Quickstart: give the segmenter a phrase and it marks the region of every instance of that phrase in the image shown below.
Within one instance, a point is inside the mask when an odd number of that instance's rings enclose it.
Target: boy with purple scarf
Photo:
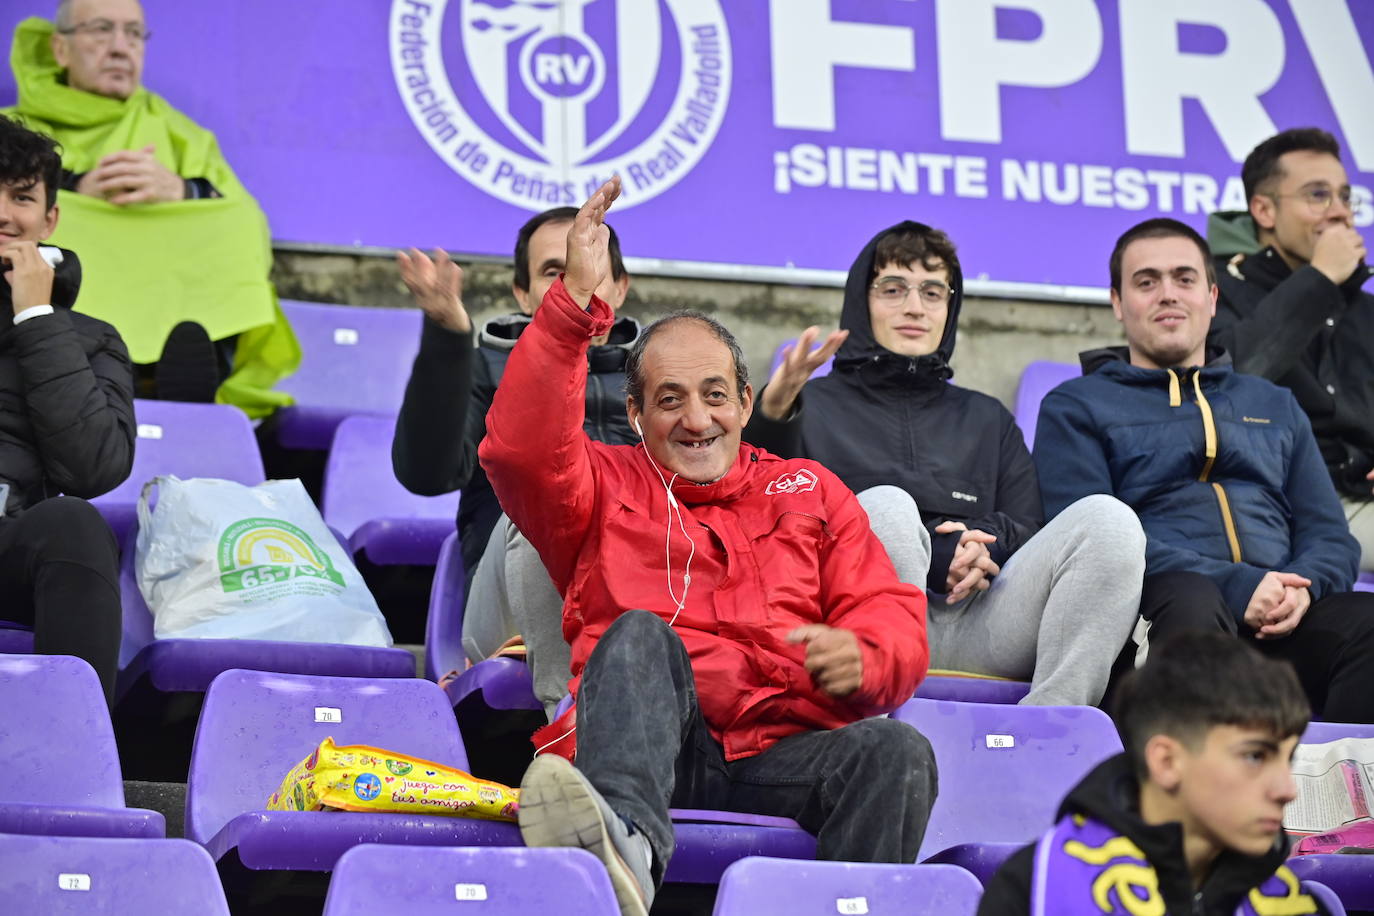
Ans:
[[[1098,765],[1062,802],[1057,824],[1034,843],[1013,855],[989,882],[978,914],[1236,914],[1240,916],[1326,913],[1284,864],[1289,843],[1281,828],[1284,806],[1296,796],[1290,761],[1309,718],[1309,705],[1291,665],[1266,658],[1244,643],[1222,634],[1189,635],[1156,652],[1122,684],[1117,696],[1116,719],[1126,750]]]

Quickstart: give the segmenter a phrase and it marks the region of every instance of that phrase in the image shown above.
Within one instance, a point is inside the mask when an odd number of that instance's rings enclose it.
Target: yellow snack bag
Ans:
[[[478,779],[463,771],[418,758],[363,745],[337,746],[328,736],[311,755],[291,769],[266,804],[268,810],[299,811],[339,810],[383,812],[422,813],[512,821],[517,817],[519,791],[495,782]]]

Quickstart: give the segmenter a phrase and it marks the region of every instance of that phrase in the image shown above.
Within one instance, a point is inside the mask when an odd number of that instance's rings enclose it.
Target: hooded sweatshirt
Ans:
[[[846,282],[840,327],[850,332],[837,354],[831,374],[808,381],[790,414],[779,422],[755,409],[744,438],[779,455],[814,459],[830,469],[855,492],[882,484],[898,486],[914,498],[933,542],[928,588],[942,593],[960,533],[936,534],[933,528],[950,519],[998,537],[988,548],[994,561],[1001,565],[1043,525],[1043,512],[1034,467],[1020,431],[1010,413],[993,397],[948,384],[962,298],[962,274],[956,265],[949,268],[952,292],[942,337],[935,353],[915,358],[897,354],[876,343],[868,307],[877,241],[892,230],[930,231],[924,224],[906,221],[875,235],[854,261]]]
[[[1209,342],[1225,349],[1234,359],[1236,371],[1260,376],[1290,389],[1311,421],[1324,462],[1338,490],[1348,497],[1370,499],[1372,485],[1364,477],[1374,466],[1374,297],[1362,290],[1372,271],[1363,264],[1339,287],[1309,264],[1293,271],[1273,247],[1260,246],[1252,218],[1244,212],[1214,213],[1209,220],[1208,237],[1213,252],[1220,294]]]
[[[1283,865],[1288,849],[1287,838],[1281,833],[1269,851],[1257,857],[1226,850],[1219,854],[1201,888],[1194,889],[1184,854],[1182,826],[1175,822],[1156,825],[1146,823],[1139,814],[1139,785],[1126,754],[1119,754],[1099,764],[1071,791],[1060,806],[1056,831],[1072,826],[1064,820],[1077,817],[1110,834],[1130,840],[1141,857],[1128,853],[1120,842],[1112,862],[1124,862],[1123,873],[1138,890],[1140,876],[1135,864],[1142,857],[1158,882],[1158,896],[1149,907],[1139,896],[1141,907],[1128,912],[1162,912],[1176,916],[1225,916],[1247,912],[1283,912],[1295,915],[1327,912],[1315,899],[1300,892],[1292,872]],[[1012,856],[988,883],[978,911],[979,916],[1019,916],[1037,911],[1036,899],[1042,899],[1054,913],[1103,912],[1093,904],[1086,885],[1075,889],[1067,881],[1055,882],[1054,859],[1045,860],[1050,852],[1038,843],[1027,846]],[[1277,897],[1291,907],[1243,910],[1256,887],[1267,897]],[[1112,881],[1108,886],[1118,890],[1126,885]],[[1049,884],[1044,889],[1037,885],[1048,878]],[[1101,874],[1106,877],[1113,867],[1109,865]],[[1162,902],[1164,910],[1153,908]]]

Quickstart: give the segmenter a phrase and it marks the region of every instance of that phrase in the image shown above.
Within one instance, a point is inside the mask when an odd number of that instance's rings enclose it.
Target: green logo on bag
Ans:
[[[343,588],[344,578],[334,567],[329,555],[318,547],[310,536],[294,525],[279,519],[263,518],[247,518],[234,523],[225,532],[219,541],[218,556],[221,583],[225,592],[241,591],[302,577],[329,581]]]

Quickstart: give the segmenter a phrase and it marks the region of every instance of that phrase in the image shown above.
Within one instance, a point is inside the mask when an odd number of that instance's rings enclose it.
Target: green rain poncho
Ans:
[[[17,106],[4,112],[55,138],[63,147],[63,167],[80,174],[90,170],[107,154],[153,146],[156,159],[182,178],[206,178],[223,197],[118,207],[99,199],[67,191],[59,192],[61,219],[51,242],[76,251],[81,257],[84,276],[78,309],[117,327],[135,363],[157,362],[169,331],[182,320],[201,323],[214,341],[239,334],[233,373],[220,387],[216,400],[242,407],[251,417],[261,417],[292,401],[287,394],[269,389],[298,366],[301,351],[270,284],[271,246],[265,215],[228,166],[213,135],[143,87],[123,101],[69,88],[49,47],[54,24],[39,18],[28,18],[15,31],[10,61],[18,89]]]

